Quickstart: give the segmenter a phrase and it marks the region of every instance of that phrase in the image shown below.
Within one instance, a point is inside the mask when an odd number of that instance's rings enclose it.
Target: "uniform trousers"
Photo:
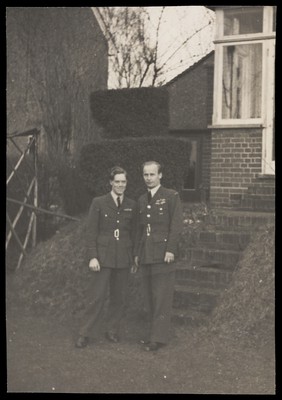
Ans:
[[[150,331],[148,339],[152,342],[157,342],[165,344],[169,341],[170,337],[171,315],[174,291],[175,275],[175,270],[173,265],[161,264],[144,264],[142,267],[144,294],[145,305],[147,309],[150,323]]]
[[[104,306],[108,297],[108,289],[110,289],[109,302],[107,321],[107,331],[119,334],[122,318],[123,319],[126,303],[129,273],[129,268],[111,268],[101,267],[100,272],[92,272],[90,278],[87,296],[87,304],[84,316],[84,321],[79,330],[79,335],[89,337],[94,328],[98,331],[100,330]]]

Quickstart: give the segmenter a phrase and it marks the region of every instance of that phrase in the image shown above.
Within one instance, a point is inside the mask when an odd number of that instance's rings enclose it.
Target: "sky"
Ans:
[[[160,56],[164,62],[167,62],[167,72],[165,77],[166,82],[178,75],[214,49],[214,12],[203,6],[171,6],[165,8],[160,29]],[[158,20],[162,7],[147,7],[153,23],[151,29],[153,33],[156,29]]]
[[[161,65],[165,64],[164,73],[161,78],[163,84],[174,78],[214,49],[213,41],[214,37],[215,17],[214,12],[203,6],[166,6],[164,10],[161,21],[159,39],[159,48],[158,57]],[[163,7],[145,7],[150,15],[150,22],[148,25],[148,29],[153,42],[155,39],[156,29],[161,11]],[[114,76],[109,70],[108,89],[116,88],[116,81]]]

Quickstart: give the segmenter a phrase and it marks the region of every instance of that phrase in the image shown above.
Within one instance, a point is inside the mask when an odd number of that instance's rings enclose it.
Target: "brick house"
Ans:
[[[41,135],[41,148],[48,152],[45,137],[59,137],[68,136],[68,149],[71,153],[79,152],[81,146],[89,141],[95,140],[100,137],[100,129],[91,116],[89,98],[91,91],[107,89],[108,69],[108,45],[105,37],[90,7],[6,7],[7,64],[7,129],[9,134],[16,131],[21,132],[36,127],[48,135]]]
[[[162,87],[167,92],[168,104],[167,134],[171,136],[180,136],[192,142],[192,152],[187,164],[189,168],[183,183],[182,198],[189,203],[183,206],[189,211],[191,201],[208,201],[210,209],[203,214],[203,221],[194,229],[190,230],[191,219],[185,219],[185,228],[189,234],[184,234],[181,245],[182,255],[176,269],[176,283],[174,297],[173,319],[190,324],[201,324],[215,307],[220,296],[230,284],[243,252],[260,225],[273,224],[275,217],[274,213],[275,199],[274,109],[275,7],[268,6],[248,7],[212,7],[216,14],[216,25],[215,50]],[[128,108],[124,107],[125,111],[120,113],[119,117],[123,122]]]
[[[199,200],[203,189],[212,207],[219,208],[224,207],[245,210],[274,211],[275,179],[274,124],[274,84],[276,7],[271,6],[239,7],[227,6],[209,7],[216,12],[216,25],[215,50],[171,81],[166,84],[170,100],[170,133],[184,136],[192,140],[194,151],[190,163],[197,168],[191,170],[191,176],[183,186],[183,197],[190,201]]]
[[[213,207],[229,207],[237,209],[268,211],[273,211],[275,204],[275,158],[274,143],[275,127],[274,120],[275,66],[276,6],[249,6],[245,7],[231,6],[217,6],[212,8],[216,14],[215,58],[214,69],[214,87],[213,106],[213,115],[211,128],[211,144],[210,202]]]

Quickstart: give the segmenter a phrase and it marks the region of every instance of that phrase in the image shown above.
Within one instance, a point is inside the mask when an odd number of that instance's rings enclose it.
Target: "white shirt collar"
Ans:
[[[159,183],[159,185],[148,191],[152,192],[151,193],[152,197],[153,197],[160,187],[161,186]]]
[[[123,195],[118,195],[112,191],[111,190],[111,194],[117,206],[117,197],[119,196],[120,198],[121,203],[123,202],[124,194]]]

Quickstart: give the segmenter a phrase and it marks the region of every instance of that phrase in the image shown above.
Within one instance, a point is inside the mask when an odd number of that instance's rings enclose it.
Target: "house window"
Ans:
[[[196,140],[192,140],[191,143],[191,152],[190,159],[188,162],[187,168],[184,179],[183,185],[183,189],[186,190],[195,190],[196,188],[196,181],[197,183],[196,176],[197,155],[198,151],[197,144],[198,144]]]
[[[241,126],[261,126],[263,131],[263,157],[262,173],[274,173],[274,162],[273,157],[274,151],[273,147],[274,125],[274,82],[276,7],[270,6],[234,6],[218,7],[216,10],[215,66],[214,83],[214,97],[213,126],[228,126],[232,127]]]
[[[204,194],[202,188],[202,166],[203,162],[202,137],[197,133],[197,137],[190,138],[191,147],[191,151],[190,158],[187,162],[187,164],[184,172],[182,189],[181,194],[183,200],[189,202],[197,202],[201,201]]]
[[[222,119],[238,119],[261,118],[262,88],[262,43],[255,44],[247,44],[223,46],[223,66],[222,89]]]
[[[263,7],[240,7],[233,9],[234,8],[224,10],[224,35],[234,35],[243,34],[258,33],[263,31]]]

